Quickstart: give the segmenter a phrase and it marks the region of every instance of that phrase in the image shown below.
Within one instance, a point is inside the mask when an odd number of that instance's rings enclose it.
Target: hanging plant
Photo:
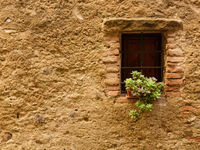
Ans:
[[[132,74],[132,78],[127,78],[125,81],[125,85],[127,92],[129,95],[130,98],[130,93],[132,97],[136,96],[138,99],[138,100],[135,104],[137,107],[137,109],[134,109],[130,111],[130,116],[134,119],[139,119],[141,114],[142,113],[146,111],[152,111],[153,106],[152,102],[158,100],[161,96],[163,90],[164,84],[163,82],[155,82],[158,80],[154,77],[146,77],[140,72],[136,71],[132,71],[131,76]]]

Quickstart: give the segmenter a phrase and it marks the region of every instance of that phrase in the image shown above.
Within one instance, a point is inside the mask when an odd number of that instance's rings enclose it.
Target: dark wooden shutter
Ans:
[[[145,76],[150,77],[156,77],[160,82],[162,79],[162,48],[161,44],[162,38],[161,34],[155,33],[157,34],[122,34],[122,51],[121,57],[122,55],[121,66],[121,91],[124,92],[125,90],[124,83],[123,83],[125,79],[131,77],[130,73],[134,70],[136,70],[142,72]]]

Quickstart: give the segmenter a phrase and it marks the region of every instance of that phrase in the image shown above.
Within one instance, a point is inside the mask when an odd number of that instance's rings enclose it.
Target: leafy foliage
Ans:
[[[130,114],[131,118],[135,119],[139,119],[140,117],[139,112],[138,114],[137,110],[134,110],[134,109],[130,111]]]
[[[138,107],[138,110],[131,110],[130,113],[131,117],[135,119],[139,119],[140,118],[140,114],[144,112],[145,111],[152,111],[153,105],[152,107],[152,102],[160,98],[161,96],[164,85],[162,82],[155,82],[158,80],[154,77],[150,77],[150,78],[144,76],[141,72],[133,71],[132,72],[132,78],[127,78],[125,81],[126,90],[131,92],[133,96],[137,96],[139,99],[136,103],[135,105]]]

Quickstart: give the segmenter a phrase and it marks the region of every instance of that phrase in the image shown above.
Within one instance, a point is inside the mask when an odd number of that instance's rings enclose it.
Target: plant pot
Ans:
[[[132,96],[134,95],[130,92],[132,91],[127,91],[127,96],[125,96],[129,99],[137,99],[137,96]]]

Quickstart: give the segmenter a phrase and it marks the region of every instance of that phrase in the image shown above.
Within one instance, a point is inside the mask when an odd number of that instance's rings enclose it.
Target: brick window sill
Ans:
[[[124,103],[135,104],[133,103],[137,102],[138,99],[132,98],[134,99],[127,98],[126,94],[122,94],[124,95],[120,95],[119,97],[115,98],[115,103]],[[163,93],[160,99],[166,101],[166,97],[164,93]]]
[[[115,99],[115,103],[134,103],[138,100],[137,99],[133,99],[127,98],[128,97],[124,94],[122,95],[121,95]]]

